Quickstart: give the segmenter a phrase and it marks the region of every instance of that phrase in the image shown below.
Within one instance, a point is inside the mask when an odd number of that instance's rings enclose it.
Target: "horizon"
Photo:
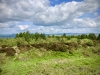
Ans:
[[[15,1],[9,0],[1,0],[0,3],[0,34],[16,34],[22,32],[30,31],[30,33],[35,33],[35,32],[47,34],[51,34],[68,33],[100,33],[100,0],[33,0],[14,0]]]
[[[60,34],[62,35],[62,34],[75,34],[76,35],[76,34],[92,34],[92,33],[39,33],[39,34],[52,35],[54,34],[54,35],[59,35]],[[0,34],[0,35],[15,35],[20,33],[12,33],[12,34]],[[30,33],[30,34],[34,34],[38,32],[35,32],[35,33]],[[93,34],[100,34],[100,33],[93,33]],[[20,32],[21,33],[21,32]],[[22,33],[23,33],[23,32]]]
[[[59,36],[63,36],[61,35],[66,34],[66,36],[74,36],[72,35],[76,36],[84,34],[87,35],[92,34],[90,33],[60,33],[52,34],[54,33],[50,34],[48,34],[42,33],[45,34],[47,37],[48,35],[53,36],[51,35]],[[16,34],[20,34],[18,33],[14,34],[0,34],[0,38],[15,38]],[[100,33],[92,33],[95,34],[97,36],[99,36]],[[36,33],[32,33],[30,34],[34,34]],[[40,32],[39,34],[41,34]]]

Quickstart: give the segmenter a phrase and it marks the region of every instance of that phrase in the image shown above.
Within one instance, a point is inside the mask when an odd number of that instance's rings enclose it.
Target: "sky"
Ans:
[[[100,0],[0,0],[0,34],[15,34],[21,32],[30,31],[32,33],[38,32],[41,33],[50,34],[67,33],[100,33]]]

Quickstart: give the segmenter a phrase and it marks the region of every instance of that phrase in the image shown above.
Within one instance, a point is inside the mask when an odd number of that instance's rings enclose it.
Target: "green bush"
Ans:
[[[12,46],[16,46],[17,45],[16,40],[17,39],[12,38],[14,39],[10,38],[6,38],[8,39],[5,39],[5,44],[3,45]]]
[[[94,33],[90,33],[88,36],[89,39],[96,40],[96,35]]]
[[[94,45],[93,41],[90,41],[86,44],[89,46],[93,46]]]
[[[60,37],[66,38],[67,37],[65,33]]]
[[[87,35],[86,34],[82,34],[81,37],[81,39],[83,39],[87,38]]]
[[[100,40],[100,33],[97,38],[97,40]]]
[[[7,44],[6,43],[5,39],[4,38],[0,38],[0,46]]]
[[[23,45],[24,44],[25,45],[29,43],[25,40],[25,38],[18,37],[20,38],[16,38],[17,42],[17,45]]]

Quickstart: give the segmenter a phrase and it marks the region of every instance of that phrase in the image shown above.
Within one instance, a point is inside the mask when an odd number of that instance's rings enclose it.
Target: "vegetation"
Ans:
[[[14,38],[9,38],[3,39],[5,38],[0,38],[0,75],[100,75],[100,33],[97,37],[95,34],[91,33],[88,35],[84,34],[75,36],[74,35],[68,36],[64,33],[62,36],[50,35],[46,35],[42,33],[40,34],[36,32],[35,34],[31,34],[29,31],[21,33],[15,35],[17,36]]]

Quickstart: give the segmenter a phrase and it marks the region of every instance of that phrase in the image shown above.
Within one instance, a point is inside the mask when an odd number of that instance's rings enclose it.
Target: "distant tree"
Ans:
[[[87,35],[86,34],[82,34],[81,37],[81,39],[83,39],[87,38]]]
[[[94,33],[90,33],[88,36],[89,39],[96,40],[96,35]]]
[[[40,36],[41,35],[37,32],[33,35],[35,36],[35,40],[38,40]]]
[[[100,40],[100,33],[97,38],[97,40]]]
[[[32,34],[28,31],[22,33],[21,31],[19,34],[16,34],[16,38],[21,37],[25,39],[25,41],[29,42],[31,38],[32,39],[38,40],[39,38],[46,39],[46,38],[45,34],[41,33],[40,35],[37,31],[35,34]]]
[[[76,37],[77,39],[81,39],[81,35],[77,35]]]
[[[49,35],[46,37],[51,38],[51,36]]]
[[[45,34],[41,33],[40,36],[40,38],[45,39],[46,39],[46,38]]]
[[[71,38],[75,38],[75,36],[73,35],[71,35]]]
[[[56,36],[53,34],[52,37],[53,38]]]
[[[29,42],[29,41],[31,37],[31,33],[28,31],[27,31],[23,33],[24,37],[27,42]]]
[[[66,38],[66,34],[65,33],[61,36],[65,38]]]

